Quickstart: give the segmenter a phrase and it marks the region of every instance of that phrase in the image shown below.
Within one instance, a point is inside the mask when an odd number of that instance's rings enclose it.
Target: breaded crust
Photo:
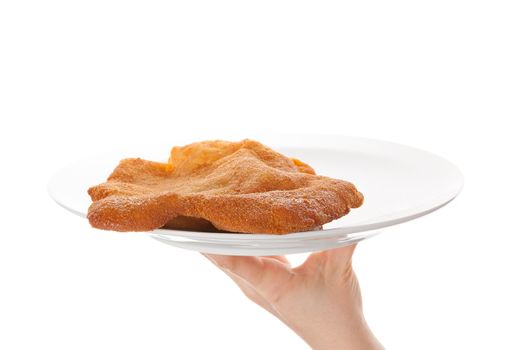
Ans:
[[[299,160],[288,158],[255,141],[245,139],[241,142],[209,141],[194,143],[183,147],[173,147],[168,163],[159,163],[136,158],[122,160],[105,183],[90,188],[88,192],[93,201],[88,211],[88,220],[94,228],[118,231],[148,231],[163,227],[178,229],[210,231],[214,228],[230,232],[280,234],[311,230],[347,214],[351,208],[358,208],[363,202],[363,195],[349,182],[316,175],[312,168]]]

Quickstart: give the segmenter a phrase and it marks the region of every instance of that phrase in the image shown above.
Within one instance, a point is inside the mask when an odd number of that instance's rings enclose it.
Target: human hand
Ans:
[[[231,256],[203,254],[229,276],[240,288],[247,297],[277,317],[308,343],[314,350],[383,349],[368,327],[363,315],[360,288],[352,266],[352,257],[356,245],[313,253],[301,265],[293,269],[285,256],[254,257],[250,256]]]

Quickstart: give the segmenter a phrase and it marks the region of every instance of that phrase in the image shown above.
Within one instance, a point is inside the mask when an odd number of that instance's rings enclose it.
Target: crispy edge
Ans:
[[[173,218],[180,215],[200,218],[210,221],[218,230],[246,233],[265,233],[280,234],[310,230],[347,214],[351,208],[356,208],[362,205],[363,197],[353,184],[343,181],[324,178],[324,182],[313,188],[309,187],[286,191],[274,191],[242,195],[227,195],[211,196],[198,194],[181,196],[173,193],[160,196],[138,197],[111,196],[93,203],[90,208],[88,218],[94,227],[117,231],[149,231],[164,226]],[[307,192],[313,190],[312,194]]]

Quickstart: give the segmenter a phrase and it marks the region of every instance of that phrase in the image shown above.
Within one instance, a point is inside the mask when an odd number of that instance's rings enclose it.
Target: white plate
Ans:
[[[286,155],[297,158],[311,165],[318,174],[346,180],[355,184],[365,197],[364,206],[353,210],[346,216],[324,226],[324,230],[289,234],[285,235],[222,233],[210,233],[160,229],[145,233],[162,242],[182,248],[203,252],[233,255],[278,255],[321,250],[344,246],[375,235],[380,229],[411,220],[429,213],[443,206],[455,198],[462,188],[463,178],[459,170],[448,161],[431,153],[403,145],[377,140],[338,136],[289,136],[273,139],[264,136],[258,140]],[[139,157],[164,162],[169,154],[169,147],[149,147],[139,153],[123,152],[95,157],[76,162],[56,173],[49,183],[49,193],[59,205],[84,218],[91,201],[86,191],[89,187],[104,181],[121,158]],[[176,142],[181,146],[187,142]]]

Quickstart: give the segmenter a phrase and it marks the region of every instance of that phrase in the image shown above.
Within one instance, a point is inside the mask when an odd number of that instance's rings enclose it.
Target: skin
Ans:
[[[358,281],[352,267],[352,257],[356,245],[351,245],[346,247],[312,253],[301,266],[293,268],[284,256],[257,257],[245,256],[230,256],[203,254],[230,277],[239,287],[248,298],[274,315],[295,332],[314,350],[384,349],[368,327],[363,314],[361,294]]]

